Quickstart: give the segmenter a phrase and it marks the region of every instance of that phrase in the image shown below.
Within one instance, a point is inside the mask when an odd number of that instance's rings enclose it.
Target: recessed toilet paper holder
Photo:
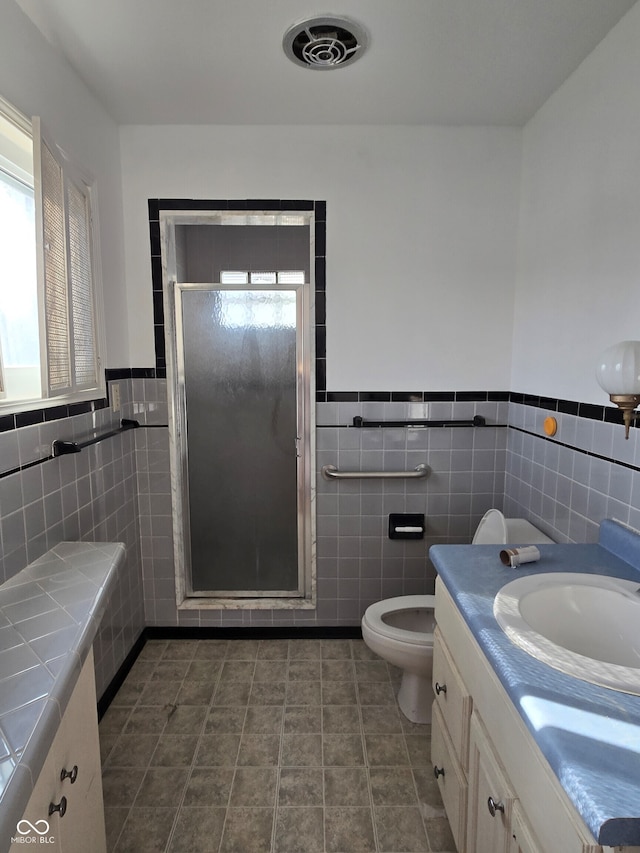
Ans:
[[[424,538],[425,517],[424,513],[393,513],[389,515],[389,528],[388,535],[390,539],[420,540]]]

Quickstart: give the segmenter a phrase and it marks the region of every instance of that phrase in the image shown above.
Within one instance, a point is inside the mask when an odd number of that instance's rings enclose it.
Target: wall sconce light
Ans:
[[[629,438],[629,429],[632,422],[639,415],[634,411],[640,404],[640,341],[622,341],[608,348],[600,355],[596,370],[596,379],[605,392],[610,396],[611,401],[623,411],[623,419],[625,426],[625,439]]]

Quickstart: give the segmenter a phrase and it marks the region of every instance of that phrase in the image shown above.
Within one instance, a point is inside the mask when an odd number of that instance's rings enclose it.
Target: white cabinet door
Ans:
[[[474,712],[471,719],[470,742],[469,798],[467,828],[467,853],[510,853],[511,833],[511,818],[514,799],[514,795],[479,716]]]
[[[438,785],[457,849],[458,853],[465,853],[466,848],[465,843],[467,807],[467,780],[460,766],[452,743],[448,735],[444,719],[436,703],[433,704],[431,756],[435,777],[438,781]]]
[[[49,806],[53,801],[60,802],[55,799],[56,795],[55,761],[50,753],[41,771],[23,816],[15,828],[12,828],[14,841],[10,848],[10,853],[15,853],[28,849],[28,845],[56,853],[60,852],[59,814],[49,815]],[[42,843],[46,843],[46,848],[40,847]]]
[[[16,828],[16,840],[9,853],[24,852],[26,844],[46,845],[48,853],[106,853],[106,839],[103,804],[93,657],[90,652],[79,677],[23,817]],[[59,809],[49,816],[50,803]]]
[[[518,800],[514,803],[511,824],[511,841],[509,853],[543,853],[542,849],[538,844],[525,816]]]
[[[59,794],[67,799],[66,815],[60,821],[60,840],[62,853],[105,853],[106,845],[99,746],[93,658],[91,653],[86,661],[66,710],[52,750],[55,759]]]
[[[432,680],[436,706],[439,708],[446,723],[447,730],[462,769],[468,771],[469,723],[472,706],[472,701],[439,629],[436,627],[434,635],[433,670]]]

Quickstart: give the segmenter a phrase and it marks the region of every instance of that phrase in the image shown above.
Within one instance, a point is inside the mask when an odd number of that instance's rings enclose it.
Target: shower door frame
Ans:
[[[175,246],[175,225],[216,225],[221,216],[277,216],[281,211],[213,210],[209,211],[161,211],[160,221],[167,376],[176,603],[179,610],[236,609],[316,609],[315,460],[315,356],[314,213],[307,211],[300,213],[309,229],[310,269],[309,281],[299,285],[224,285],[219,282],[196,283],[178,282]],[[182,291],[205,290],[262,290],[296,291],[296,369],[297,437],[295,450],[297,459],[297,501],[298,589],[277,591],[246,590],[209,596],[191,589],[190,517],[189,510],[187,420],[181,297]]]

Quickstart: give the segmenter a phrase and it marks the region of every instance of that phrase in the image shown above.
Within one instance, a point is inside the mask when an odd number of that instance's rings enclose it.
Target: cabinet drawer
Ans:
[[[431,759],[434,770],[437,774],[438,784],[457,849],[459,853],[464,853],[466,841],[467,785],[466,777],[460,766],[450,739],[441,713],[436,703],[434,703],[432,721]]]
[[[469,723],[472,706],[472,700],[456,667],[438,628],[434,632],[433,677],[433,686],[435,697],[435,702],[445,721],[447,729],[460,764],[464,770],[468,772],[469,740]]]

